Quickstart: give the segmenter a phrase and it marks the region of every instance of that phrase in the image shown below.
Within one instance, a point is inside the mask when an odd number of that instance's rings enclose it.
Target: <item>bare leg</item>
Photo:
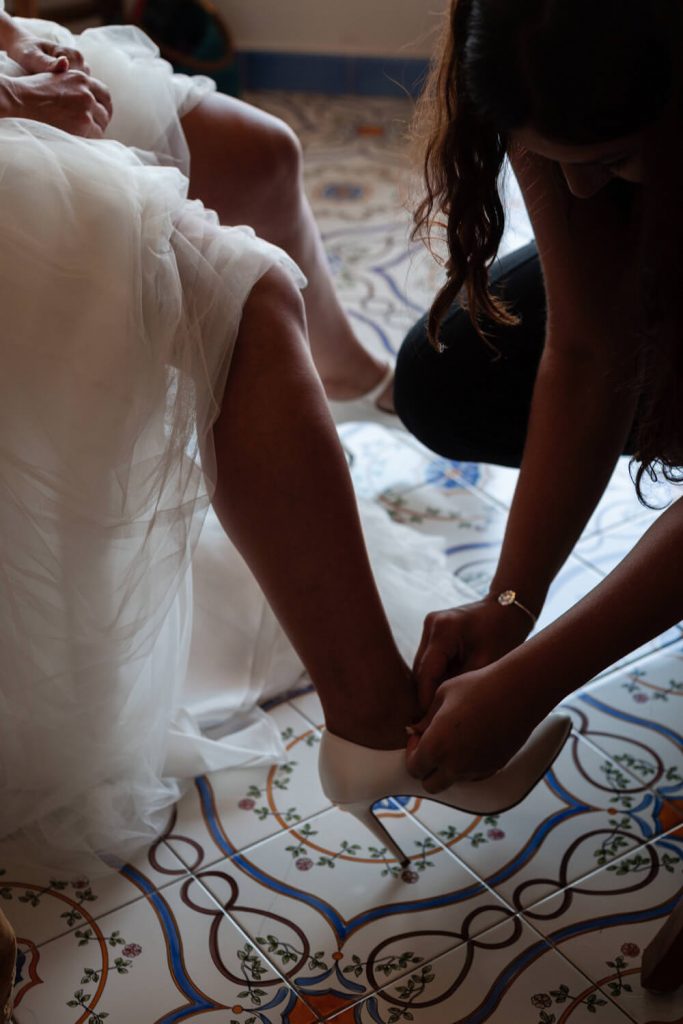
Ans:
[[[245,308],[220,415],[214,430],[217,470],[214,506],[221,522],[251,568],[318,689],[330,730],[349,739],[376,748],[403,747],[406,741],[405,725],[417,718],[417,702],[410,672],[396,649],[374,582],[363,542],[352,485],[320,382],[309,354],[302,298],[284,271],[272,270],[255,286]]]
[[[312,353],[328,397],[338,399],[350,398],[368,391],[381,379],[385,364],[368,353],[357,339],[336,295],[322,241],[303,187],[301,147],[294,133],[280,120],[241,101],[222,95],[210,95],[183,119],[183,127],[191,153],[191,195],[217,212],[224,225],[249,224],[260,237],[283,247],[299,265],[309,280],[304,296]],[[392,408],[391,395],[382,399],[382,405]]]

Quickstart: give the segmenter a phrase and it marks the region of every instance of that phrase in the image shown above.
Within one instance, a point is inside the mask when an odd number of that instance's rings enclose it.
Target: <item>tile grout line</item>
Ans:
[[[289,991],[293,992],[297,999],[302,1001],[306,1007],[315,1014],[315,1010],[311,1007],[294,985],[288,981],[277,964],[268,957],[266,953],[257,946],[252,938],[232,915],[229,911],[225,909],[213,893],[194,873],[191,877],[211,901],[216,906],[227,921],[242,937],[247,945],[265,962],[275,975],[279,978]],[[313,1019],[318,1020],[317,1016]],[[313,1024],[312,1020],[309,1024]]]
[[[640,1023],[618,1004],[613,997],[583,970],[580,966],[570,959],[568,955],[557,945],[550,939],[542,934],[534,924],[522,913],[522,918],[524,922],[533,932],[562,958],[567,963],[593,986],[594,990],[598,991],[603,994],[610,1004],[620,1012],[626,1019],[634,1024]]]

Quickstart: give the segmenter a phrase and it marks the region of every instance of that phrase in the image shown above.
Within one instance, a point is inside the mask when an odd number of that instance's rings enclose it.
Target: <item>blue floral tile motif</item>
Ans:
[[[327,185],[323,191],[323,197],[327,199],[341,200],[346,201],[351,200],[353,201],[362,199],[364,195],[364,190],[362,186],[354,183],[341,183]]]
[[[466,462],[461,462],[457,460],[437,459],[427,465],[424,483],[432,484],[446,490],[453,490],[467,486],[476,486],[481,477],[481,468],[478,463]]]

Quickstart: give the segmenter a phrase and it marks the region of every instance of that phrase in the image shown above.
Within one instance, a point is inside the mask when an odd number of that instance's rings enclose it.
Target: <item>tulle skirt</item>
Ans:
[[[93,71],[112,91],[115,114],[106,141],[86,141],[27,120],[0,119],[0,299],[3,317],[0,404],[0,858],[10,857],[96,872],[100,853],[127,858],[159,834],[184,782],[201,772],[276,760],[283,754],[278,734],[257,703],[293,687],[304,673],[249,571],[208,511],[215,472],[210,430],[218,413],[244,304],[255,282],[274,265],[285,265],[301,287],[302,273],[282,251],[256,238],[248,228],[221,228],[214,214],[187,199],[187,150],[178,117],[211,89],[212,83],[175,76],[141,32],[120,28],[88,31],[76,41]],[[426,611],[459,601],[433,542],[392,524],[378,509],[367,507],[364,520],[369,549],[394,629],[407,658],[413,655]],[[50,23],[31,23],[39,34],[74,44],[68,32]],[[2,57],[0,71],[18,70]]]
[[[59,863],[87,851],[126,854],[157,833],[179,787],[164,765],[173,754],[171,723],[185,681],[191,633],[191,559],[210,500],[213,476],[212,425],[218,413],[244,304],[255,282],[271,267],[283,263],[301,285],[304,278],[288,257],[244,228],[221,229],[214,214],[188,199],[179,113],[189,96],[205,92],[201,82],[185,88],[135,30],[88,31],[78,42],[95,74],[111,87],[116,113],[110,134],[122,140],[86,141],[33,121],[0,119],[0,286],[3,324],[0,388],[0,836],[25,856],[37,849]],[[63,37],[65,30],[39,23],[39,34]],[[177,726],[180,745],[187,746],[187,727]]]

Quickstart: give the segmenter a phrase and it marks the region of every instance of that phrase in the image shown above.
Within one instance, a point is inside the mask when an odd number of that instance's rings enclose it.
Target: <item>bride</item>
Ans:
[[[243,743],[209,743],[180,714],[192,639],[192,560],[208,506],[245,561],[321,697],[328,729],[322,754],[325,791],[378,829],[367,805],[388,792],[422,792],[403,767],[406,727],[420,715],[410,670],[392,634],[370,567],[350,479],[327,401],[375,391],[387,371],[360,348],[337,302],[301,183],[296,144],[287,129],[246,105],[212,94],[208,81],[173,76],[144,35],[130,28],[91,29],[76,40],[52,22],[15,22],[0,11],[0,180],[3,373],[0,378],[0,850],[61,866],[106,852],[125,858],[158,835],[181,778],[269,751],[266,731],[246,731]],[[567,733],[560,718],[539,730],[494,782],[467,782],[444,798],[473,810],[499,809],[519,801],[551,760]],[[246,611],[254,595],[228,549],[214,544],[198,558],[233,584],[203,591],[216,634]],[[0,914],[0,1013],[11,978],[12,932]],[[262,629],[250,647],[272,659],[280,637],[263,609]],[[430,553],[408,539],[416,580]],[[210,629],[195,635],[194,659],[206,663]],[[249,229],[221,226],[249,220],[263,237]],[[430,591],[434,605],[453,598]],[[348,776],[349,751],[359,775]]]

